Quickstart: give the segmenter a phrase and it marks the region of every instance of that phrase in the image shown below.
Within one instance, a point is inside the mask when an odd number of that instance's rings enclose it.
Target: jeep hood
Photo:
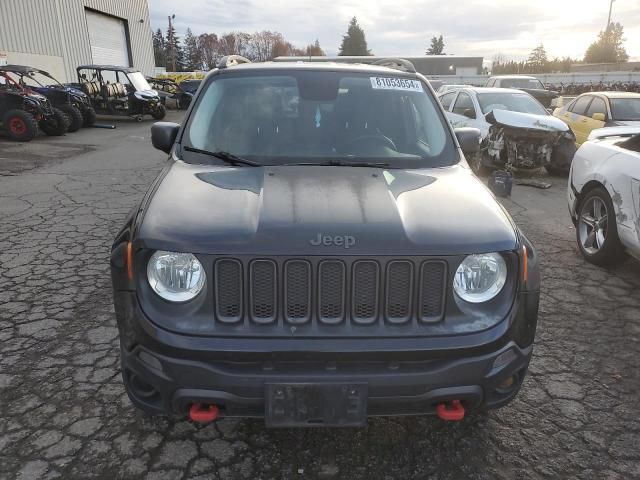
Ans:
[[[214,254],[301,255],[448,255],[510,250],[517,247],[516,230],[509,216],[484,185],[465,166],[456,166],[436,169],[404,170],[353,167],[307,166],[228,167],[193,165],[178,161],[169,167],[144,209],[144,215],[135,239],[138,246],[155,249]],[[337,238],[353,237],[355,243],[347,248],[342,241],[312,245],[319,235]]]

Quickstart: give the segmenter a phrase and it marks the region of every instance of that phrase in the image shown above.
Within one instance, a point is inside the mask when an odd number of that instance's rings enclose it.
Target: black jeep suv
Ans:
[[[452,130],[427,80],[417,73],[378,66],[306,63],[241,64],[233,58],[208,74],[181,124],[157,123],[151,128],[154,146],[170,154],[169,162],[117,236],[110,256],[124,383],[134,405],[150,413],[187,413],[193,421],[212,421],[218,416],[264,417],[268,426],[356,426],[377,415],[438,414],[442,419],[460,420],[466,412],[499,407],[513,399],[523,382],[532,353],[538,311],[539,275],[535,250],[494,197],[468,167],[462,152],[478,150],[478,130]]]

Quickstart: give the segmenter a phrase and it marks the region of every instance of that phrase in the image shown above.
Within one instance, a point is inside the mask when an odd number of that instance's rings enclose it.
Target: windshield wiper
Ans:
[[[291,166],[336,166],[359,167],[382,168],[393,168],[389,163],[383,162],[347,162],[340,160],[330,160],[326,161],[316,162],[294,163],[287,163],[282,165]]]
[[[224,151],[215,151],[213,152],[201,149],[199,149],[187,146],[182,146],[185,150],[190,152],[202,154],[214,157],[222,160],[230,164],[235,165],[240,164],[255,167],[260,167],[264,166],[263,164],[237,156],[228,152]]]

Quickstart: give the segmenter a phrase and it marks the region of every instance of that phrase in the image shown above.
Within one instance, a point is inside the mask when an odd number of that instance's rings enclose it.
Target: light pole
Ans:
[[[609,11],[607,24],[606,28],[606,32],[608,33],[610,28],[612,12],[612,6],[615,0],[610,0],[610,6]]]
[[[170,60],[172,68],[172,72],[176,72],[176,63],[173,37],[173,33],[172,20],[175,19],[175,14],[168,16],[169,28],[169,36],[168,34],[169,46]]]

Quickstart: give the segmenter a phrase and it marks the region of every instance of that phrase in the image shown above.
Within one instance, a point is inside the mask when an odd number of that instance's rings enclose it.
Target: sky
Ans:
[[[371,53],[380,56],[417,56],[425,54],[431,36],[443,34],[446,54],[483,56],[487,62],[499,55],[505,59],[524,60],[533,48],[543,43],[550,58],[568,56],[581,59],[589,45],[606,25],[610,0],[342,0],[329,2],[305,0],[182,0],[149,0],[152,29],[167,29],[167,15],[175,14],[175,28],[181,36],[189,26],[195,34],[210,33],[218,34],[235,30],[250,32],[265,30],[277,31],[298,48],[318,40],[327,54],[336,55],[351,16],[356,16],[365,33]],[[614,0],[612,20],[624,25],[627,52],[633,60],[640,60],[640,0]]]

